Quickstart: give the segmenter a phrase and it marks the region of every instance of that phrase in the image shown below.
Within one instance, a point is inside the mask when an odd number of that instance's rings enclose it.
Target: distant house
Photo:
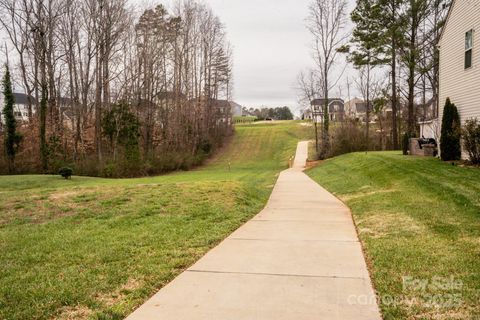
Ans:
[[[14,115],[17,121],[20,122],[24,122],[28,121],[28,95],[23,93],[14,93],[15,102],[14,107]],[[3,112],[4,102],[4,98],[3,93],[0,92],[0,119],[2,123],[4,123]],[[33,100],[35,99],[31,98],[33,102]]]
[[[335,122],[340,122],[344,120],[345,116],[345,107],[344,100],[339,98],[330,98],[332,99],[328,99],[329,115],[329,117],[330,121]],[[320,99],[316,99],[312,101],[311,102],[311,106],[312,106],[314,110],[323,110],[324,107],[326,103],[325,99],[321,98]]]
[[[311,108],[307,108],[302,111],[301,120],[312,120],[313,118],[313,116]]]
[[[364,100],[357,98],[355,98],[345,103],[345,108],[346,116],[352,119],[363,122],[366,122],[367,116],[367,104]],[[370,115],[370,121],[376,120],[375,119],[375,118],[372,111],[372,107],[370,107],[371,114]],[[372,106],[371,102],[369,106]]]
[[[462,124],[467,120],[476,117],[480,119],[480,1],[476,0],[454,0],[451,5],[445,26],[443,30],[439,44],[440,55],[439,100],[439,116],[437,120],[437,129],[439,134],[445,101],[448,97],[457,106],[460,116]]]
[[[356,119],[357,117],[357,104],[363,103],[363,100],[355,97],[356,98],[354,98],[350,100],[345,103],[345,115],[350,118],[352,119]]]
[[[17,121],[21,124],[29,121],[28,114],[28,95],[23,93],[14,93],[15,104],[14,105],[14,115]],[[68,128],[73,129],[73,122],[74,114],[71,103],[70,99],[61,97],[63,98],[57,99],[57,105],[61,111],[62,118],[64,123]],[[4,100],[3,93],[0,93],[0,117],[1,123],[4,123],[3,114]],[[35,98],[30,95],[30,99],[32,104],[32,108],[35,109]],[[36,110],[32,110],[33,114]]]
[[[418,124],[420,128],[420,137],[427,138],[432,138],[438,140],[438,133],[437,135],[438,127],[438,121],[436,113],[436,104],[434,99],[432,98],[424,104],[417,104],[415,107],[416,112],[416,116],[418,120]]]
[[[436,104],[434,99],[433,98],[425,102],[425,104],[420,103],[415,105],[416,116],[419,122],[420,121],[427,121],[438,118],[437,117],[436,112]]]
[[[235,117],[239,117],[244,116],[243,109],[243,107],[239,104],[235,102],[231,101],[230,101],[232,116]]]
[[[230,126],[233,124],[232,104],[233,103],[227,100],[214,100],[212,104],[213,111],[213,115],[214,115],[217,122],[217,125],[221,125]]]

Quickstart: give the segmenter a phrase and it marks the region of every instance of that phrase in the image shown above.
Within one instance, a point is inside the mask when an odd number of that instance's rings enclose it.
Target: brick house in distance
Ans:
[[[451,5],[445,26],[443,30],[439,44],[440,58],[439,81],[439,117],[436,124],[439,137],[444,106],[447,98],[450,98],[452,102],[457,106],[459,112],[462,125],[469,119],[476,118],[480,119],[480,0],[454,0]]]

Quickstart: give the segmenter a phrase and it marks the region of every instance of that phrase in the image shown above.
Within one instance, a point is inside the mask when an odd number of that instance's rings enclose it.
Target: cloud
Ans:
[[[226,27],[228,38],[232,44],[234,52],[234,98],[238,103],[250,106],[260,106],[265,105],[272,106],[287,105],[293,107],[297,105],[297,93],[294,88],[298,73],[312,64],[311,53],[311,36],[305,26],[310,0],[205,0],[220,18]],[[142,0],[130,0],[134,2]]]

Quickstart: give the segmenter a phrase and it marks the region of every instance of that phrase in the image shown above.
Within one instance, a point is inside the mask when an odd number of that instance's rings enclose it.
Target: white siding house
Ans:
[[[480,0],[454,0],[450,9],[446,24],[443,31],[439,45],[440,54],[439,103],[439,112],[438,127],[440,130],[441,120],[446,99],[449,98],[458,108],[462,123],[463,125],[466,120],[476,117],[480,119]]]
[[[13,93],[15,99],[14,110],[14,115],[17,121],[24,122],[28,121],[28,97],[26,94],[20,93]],[[3,93],[0,92],[0,121],[3,125],[4,121],[3,110],[4,104],[4,100]]]

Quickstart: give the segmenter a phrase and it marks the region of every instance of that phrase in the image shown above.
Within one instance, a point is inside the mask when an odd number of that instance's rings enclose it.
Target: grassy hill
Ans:
[[[364,245],[376,289],[379,294],[381,306],[386,319],[480,319],[480,170],[476,168],[462,168],[431,158],[406,157],[397,152],[378,153],[354,153],[332,159],[307,172],[311,177],[343,200],[352,210],[360,237]]]
[[[279,172],[287,167],[288,160],[295,152],[297,142],[308,137],[309,130],[295,122],[238,126],[233,141],[204,167],[190,172],[179,172],[164,176],[149,178],[114,180],[80,177],[68,181],[56,176],[0,176],[0,319],[39,319],[64,318],[121,319],[242,224],[260,211],[266,202]]]

